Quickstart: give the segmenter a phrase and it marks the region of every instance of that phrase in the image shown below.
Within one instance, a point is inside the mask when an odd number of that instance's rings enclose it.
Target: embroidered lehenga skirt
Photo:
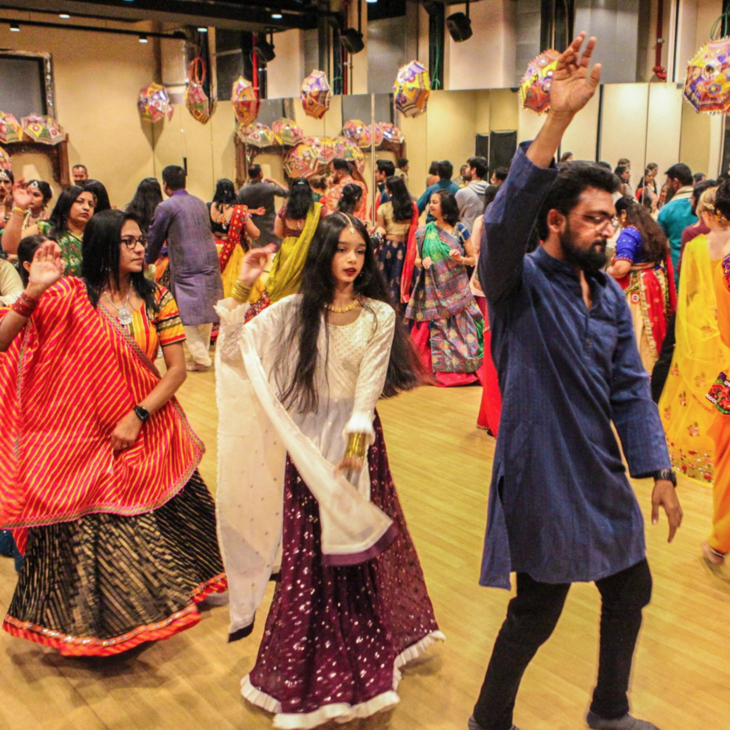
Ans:
[[[13,635],[55,648],[65,655],[86,656],[108,656],[126,651],[140,644],[169,637],[196,624],[201,619],[196,604],[212,593],[226,590],[226,582],[217,541],[214,502],[197,470],[183,489],[161,507],[134,517],[105,513],[89,514],[76,520],[29,528],[24,562],[3,628]]]

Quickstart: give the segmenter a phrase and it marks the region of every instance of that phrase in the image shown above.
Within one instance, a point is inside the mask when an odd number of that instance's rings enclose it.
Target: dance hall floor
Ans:
[[[477,583],[486,513],[486,500],[494,440],[475,428],[480,388],[448,389],[426,388],[380,405],[396,485],[421,559],[439,623],[448,640],[405,671],[399,690],[402,702],[392,712],[349,725],[352,730],[465,730],[495,636],[503,619],[509,595],[506,591],[480,588]],[[252,637],[227,645],[227,607],[206,610],[198,627],[126,657],[102,660],[69,659],[26,641],[0,635],[0,730],[269,730],[272,718],[247,704],[239,694],[239,682],[254,662],[272,592],[270,586]],[[701,560],[699,545],[707,532],[711,505],[709,488],[680,480],[685,522],[672,546],[666,543],[667,525],[647,526],[648,554],[655,578],[654,599],[647,611],[636,658],[631,698],[635,713],[655,722],[662,730],[729,730],[730,714],[730,567],[712,572]],[[517,704],[515,723],[524,730],[581,730],[596,672],[600,599],[594,586],[575,585],[556,631],[527,670]],[[214,492],[216,467],[214,374],[191,374],[180,395],[181,402],[208,448],[201,473]],[[0,602],[6,610],[14,587],[12,560],[0,560]],[[651,480],[635,482],[645,517],[649,518]]]

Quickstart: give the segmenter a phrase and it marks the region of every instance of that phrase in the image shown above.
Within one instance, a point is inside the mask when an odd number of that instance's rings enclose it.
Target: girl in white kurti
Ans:
[[[268,579],[280,567],[280,574],[255,667],[241,682],[245,699],[275,714],[274,725],[281,728],[311,728],[334,719],[341,721],[368,716],[397,704],[398,669],[441,635],[438,630],[418,559],[406,526],[390,473],[380,422],[374,408],[378,399],[414,387],[418,381],[418,362],[390,304],[387,286],[379,272],[367,231],[359,220],[341,213],[322,220],[310,248],[300,293],[275,303],[244,326],[248,289],[259,276],[269,249],[252,250],[244,259],[235,295],[220,304],[221,330],[217,369],[220,420],[218,497],[219,531],[231,594],[231,640],[249,634]]]

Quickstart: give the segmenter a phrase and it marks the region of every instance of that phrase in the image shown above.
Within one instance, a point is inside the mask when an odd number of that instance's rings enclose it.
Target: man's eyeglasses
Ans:
[[[139,244],[146,248],[147,244],[147,239],[143,236],[138,237],[134,236],[123,236],[121,239],[121,244],[125,246],[129,250],[133,250]]]
[[[615,228],[618,226],[618,218],[615,216],[611,216],[604,214],[575,214],[580,216],[585,221],[592,224],[597,231],[603,230],[609,225]]]

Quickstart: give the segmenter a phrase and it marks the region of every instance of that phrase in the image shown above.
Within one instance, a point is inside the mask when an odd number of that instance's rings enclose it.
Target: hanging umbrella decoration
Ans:
[[[329,137],[305,137],[303,142],[311,145],[316,153],[321,163],[326,166],[336,157],[335,146],[335,141]]]
[[[373,137],[370,126],[365,124],[359,120],[348,120],[343,127],[343,136],[350,140],[360,148],[365,149],[371,148]]]
[[[730,37],[711,41],[704,45],[692,59],[688,65],[684,88],[684,97],[698,113],[728,113],[730,109]]]
[[[277,146],[281,144],[280,138],[273,132],[271,128],[264,124],[257,122],[250,125],[239,125],[237,132],[240,139],[246,144],[259,148]]]
[[[257,118],[260,106],[260,101],[257,97],[253,84],[241,75],[232,85],[231,100],[236,117],[242,126],[248,126],[253,124]]]
[[[334,139],[334,145],[335,157],[341,158],[353,163],[360,173],[364,172],[365,164],[365,159],[363,154],[359,147],[354,142],[347,138],[341,136]]]
[[[140,89],[138,100],[138,108],[142,119],[154,123],[161,121],[166,117],[170,122],[174,112],[174,107],[164,86],[156,83],[152,83]]]
[[[281,139],[281,143],[286,146],[295,146],[303,141],[304,135],[302,129],[292,120],[284,117],[272,123],[272,131]]]
[[[391,123],[386,122],[377,124],[377,128],[380,130],[383,140],[396,144],[403,144],[405,141],[405,137],[399,128]],[[377,142],[377,135],[376,137],[376,144]]]
[[[7,152],[0,146],[0,170],[11,170],[12,165],[11,164],[11,159]]]
[[[393,89],[396,108],[407,117],[414,117],[426,111],[428,99],[431,88],[427,70],[419,61],[412,61],[399,69]]]
[[[309,177],[323,170],[325,166],[314,147],[311,143],[302,142],[289,151],[286,156],[284,166],[285,171],[289,178],[304,177]]]
[[[6,144],[7,143],[19,142],[22,138],[22,128],[15,116],[9,113],[0,112],[0,143]]]
[[[550,106],[550,90],[554,73],[560,53],[552,48],[543,52],[530,62],[524,75],[521,80],[519,89],[522,106],[527,109],[540,114],[546,113]]]
[[[39,115],[30,115],[22,118],[21,122],[24,135],[31,141],[52,145],[56,145],[65,139],[65,134],[63,130],[56,120],[49,116]]]
[[[331,90],[325,72],[318,70],[313,70],[304,80],[302,84],[300,96],[305,113],[309,116],[319,119],[321,119],[328,110],[330,105]]]
[[[185,98],[186,107],[192,116],[202,124],[206,124],[210,119],[214,113],[216,104],[215,100],[211,100],[205,91],[204,86],[207,74],[207,67],[203,57],[197,56],[190,64],[188,73],[189,81],[186,87]]]

